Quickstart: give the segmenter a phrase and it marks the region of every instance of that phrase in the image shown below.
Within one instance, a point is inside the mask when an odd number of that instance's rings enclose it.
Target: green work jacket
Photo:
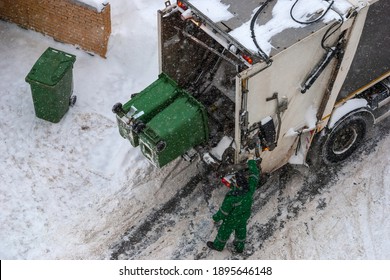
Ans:
[[[249,178],[248,182],[249,186],[249,190],[238,194],[235,193],[235,190],[232,190],[227,193],[221,206],[218,212],[212,217],[215,222],[222,220],[226,222],[237,224],[241,224],[246,223],[249,218],[251,214],[251,209],[253,201],[253,195],[258,185],[259,177],[260,173],[255,160],[248,160]]]

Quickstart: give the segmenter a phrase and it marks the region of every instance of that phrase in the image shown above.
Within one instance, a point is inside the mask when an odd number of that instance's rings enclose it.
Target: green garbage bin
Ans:
[[[135,96],[122,106],[120,103],[115,104],[113,108],[114,114],[115,112],[120,135],[129,140],[132,146],[137,147],[139,144],[139,139],[138,134],[152,118],[173,102],[180,92],[176,82],[162,72],[156,81],[155,81]]]
[[[73,90],[73,76],[72,71],[76,56],[49,47],[40,57],[36,62],[30,71],[25,80],[30,84],[36,117],[55,123],[59,122],[68,110],[70,105],[73,105],[76,100],[75,96],[72,96]]]
[[[191,148],[200,144],[208,140],[209,134],[207,116],[204,106],[185,91],[181,91],[180,96],[176,98],[174,102],[167,107],[146,124],[146,128],[139,134],[141,152],[156,166],[160,168],[183,154]]]

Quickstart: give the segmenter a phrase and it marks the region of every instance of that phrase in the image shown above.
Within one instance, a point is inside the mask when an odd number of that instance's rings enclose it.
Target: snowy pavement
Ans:
[[[336,259],[340,260],[353,259],[389,259],[389,247],[390,221],[388,217],[390,206],[388,184],[390,178],[389,157],[386,151],[389,140],[390,124],[383,123],[375,129],[372,139],[368,140],[358,153],[339,167],[323,167],[315,173],[304,167],[287,167],[273,173],[266,185],[256,192],[253,213],[248,226],[248,242],[244,254],[235,254],[230,241],[223,252],[210,251],[204,244],[215,237],[217,230],[210,217],[218,208],[226,192],[225,187],[213,189],[211,198],[208,197],[204,187],[214,188],[198,184],[195,189],[192,185],[183,187],[186,194],[178,193],[181,202],[169,202],[170,208],[165,214],[166,205],[160,207],[139,224],[129,229],[118,243],[113,247],[110,258],[115,259],[282,259]]]

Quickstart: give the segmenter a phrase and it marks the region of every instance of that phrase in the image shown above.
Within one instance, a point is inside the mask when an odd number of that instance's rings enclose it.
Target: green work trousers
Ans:
[[[246,221],[237,223],[237,221],[229,219],[225,219],[227,220],[224,220],[220,227],[218,231],[218,233],[214,241],[214,245],[217,250],[223,250],[230,236],[233,232],[234,230],[235,238],[233,243],[235,247],[235,248],[238,252],[242,252],[244,248],[245,244],[246,237],[247,231],[246,225]]]

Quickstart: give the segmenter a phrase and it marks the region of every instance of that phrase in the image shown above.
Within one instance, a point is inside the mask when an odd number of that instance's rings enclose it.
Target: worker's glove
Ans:
[[[247,162],[251,160],[255,160],[257,163],[261,163],[262,159],[260,156],[257,156],[253,153],[248,153],[247,156]]]

